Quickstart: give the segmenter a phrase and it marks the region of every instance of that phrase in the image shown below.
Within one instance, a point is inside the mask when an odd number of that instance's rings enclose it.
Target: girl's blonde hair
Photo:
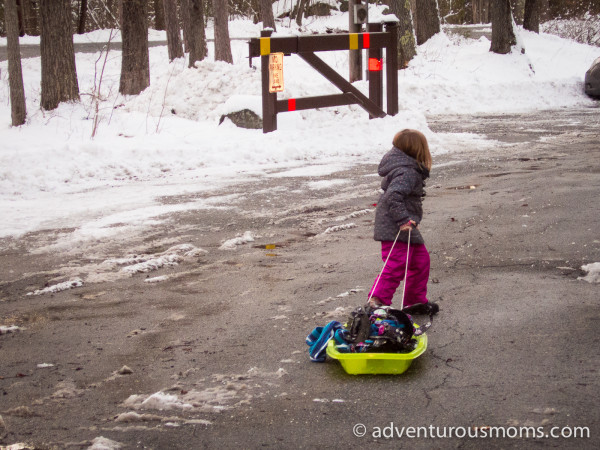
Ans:
[[[396,134],[393,139],[393,145],[415,159],[420,166],[426,168],[427,170],[431,170],[432,160],[427,140],[423,133],[413,129],[404,129]]]

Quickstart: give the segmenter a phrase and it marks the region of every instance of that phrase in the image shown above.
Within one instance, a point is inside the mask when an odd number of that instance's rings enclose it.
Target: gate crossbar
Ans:
[[[385,23],[387,29],[383,33],[381,24],[369,24],[369,33],[346,33],[270,38],[272,30],[262,30],[260,38],[252,38],[249,42],[249,51],[250,65],[253,57],[261,57],[261,65],[263,108],[263,133],[277,130],[277,113],[315,108],[358,104],[369,113],[370,117],[382,118],[386,115],[382,103],[382,79],[381,64],[375,66],[380,68],[369,73],[369,98],[365,95],[315,54],[318,51],[355,50],[367,49],[370,58],[374,57],[381,63],[381,49],[386,48],[387,114],[394,115],[398,112],[397,63],[397,22]],[[342,91],[342,94],[317,96],[283,100],[277,100],[277,94],[269,92],[268,82],[269,78],[268,69],[269,54],[278,52],[289,54],[295,53]]]

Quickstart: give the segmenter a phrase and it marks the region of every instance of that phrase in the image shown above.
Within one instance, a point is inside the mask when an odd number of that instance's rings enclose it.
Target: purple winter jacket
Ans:
[[[423,216],[422,199],[425,195],[425,181],[429,174],[428,170],[419,166],[416,160],[394,146],[382,159],[379,165],[378,172],[383,179],[381,185],[383,192],[377,204],[375,222],[374,239],[380,241],[394,241],[401,225],[412,219],[417,225],[421,222]],[[411,234],[411,244],[424,244],[423,238],[418,229],[412,229]],[[401,231],[398,240],[404,242],[408,242],[408,231]]]

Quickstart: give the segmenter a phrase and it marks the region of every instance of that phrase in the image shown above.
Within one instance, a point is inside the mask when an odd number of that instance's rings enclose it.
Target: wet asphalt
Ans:
[[[441,310],[428,334],[428,349],[401,376],[348,375],[334,359],[321,364],[309,362],[305,338],[313,328],[334,319],[343,321],[354,307],[361,305],[381,264],[378,245],[371,238],[379,182],[372,164],[360,165],[322,177],[261,177],[210,195],[231,208],[170,214],[166,221],[140,234],[59,250],[47,247],[74,230],[44,230],[0,242],[0,325],[20,326],[20,331],[0,336],[0,417],[0,445],[24,442],[36,448],[85,447],[100,435],[123,444],[125,448],[428,448],[598,448],[600,441],[599,376],[599,285],[582,280],[582,265],[600,261],[600,153],[599,142],[600,108],[526,114],[427,118],[433,132],[474,133],[494,142],[486,151],[466,143],[463,151],[436,156],[424,203],[425,215],[421,228],[431,254],[430,299],[438,302]],[[123,278],[103,265],[104,260],[135,254],[160,255],[175,244],[190,244],[207,251],[181,260],[178,265]],[[97,280],[60,293],[28,297],[27,292],[76,276],[91,280]],[[135,403],[132,394],[144,399],[159,391],[181,400],[162,410]],[[220,250],[221,242],[252,229],[256,239],[231,250]],[[163,198],[164,203],[182,202],[205,194]],[[552,438],[549,434],[562,432],[591,437]],[[167,280],[151,284],[144,280],[163,274]],[[491,428],[506,437],[484,438]],[[316,190],[312,182],[326,180],[332,182]],[[404,427],[419,427],[419,438]],[[132,373],[117,373],[125,365]]]

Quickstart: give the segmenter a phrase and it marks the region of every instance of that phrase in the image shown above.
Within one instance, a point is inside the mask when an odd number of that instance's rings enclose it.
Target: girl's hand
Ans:
[[[417,227],[416,222],[412,221],[414,220],[409,220],[409,221],[401,226],[400,227],[400,231],[407,231],[409,230]]]

